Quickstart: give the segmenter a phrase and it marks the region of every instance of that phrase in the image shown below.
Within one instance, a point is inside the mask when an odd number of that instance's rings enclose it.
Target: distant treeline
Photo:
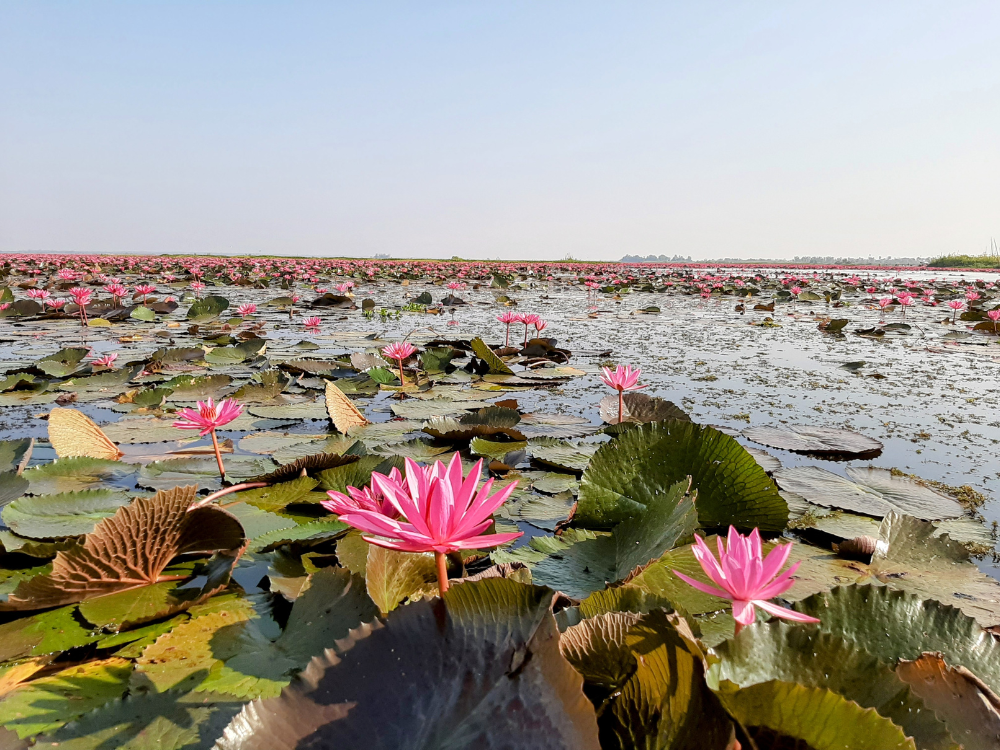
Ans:
[[[880,265],[893,266],[927,266],[930,258],[920,258],[868,257],[804,256],[796,256],[792,259],[740,258],[734,257],[700,260],[699,263],[737,264],[764,264],[787,265],[792,264],[813,265],[876,266]],[[692,263],[691,257],[656,255],[641,256],[627,255],[622,258],[621,263]]]
[[[987,254],[978,256],[962,255],[948,255],[937,258],[927,264],[929,267],[948,268],[1000,268],[1000,256],[996,255]]]

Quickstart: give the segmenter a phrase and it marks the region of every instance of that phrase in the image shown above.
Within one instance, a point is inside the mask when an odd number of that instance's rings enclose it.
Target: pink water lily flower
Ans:
[[[233,421],[240,416],[244,407],[234,399],[225,399],[216,405],[211,397],[205,402],[198,401],[197,409],[182,409],[178,411],[178,419],[172,424],[176,429],[199,430],[199,436],[210,434],[221,478],[225,479],[225,472],[218,441],[215,430]]]
[[[518,322],[519,317],[514,311],[506,311],[495,318],[500,322],[506,325],[506,331],[505,348],[509,347],[510,325],[515,322]]]
[[[242,405],[235,399],[225,399],[216,405],[211,397],[205,402],[198,401],[197,409],[182,409],[178,411],[178,420],[174,422],[173,427],[180,429],[198,429],[200,437],[215,429],[234,421],[243,411]]]
[[[321,501],[321,505],[331,512],[339,516],[351,513],[360,510],[375,512],[391,519],[399,518],[400,512],[378,488],[368,487],[359,489],[352,486],[347,486],[347,495],[336,491],[328,491],[329,500]],[[389,479],[402,487],[406,487],[406,480],[397,468],[393,468],[388,475]]]
[[[987,316],[994,324],[994,332],[997,333],[997,325],[1000,320],[1000,308],[986,312]]]
[[[306,328],[315,328],[319,327],[321,323],[321,318],[314,316],[312,317],[306,318],[303,322]]]
[[[98,358],[94,359],[91,364],[94,365],[111,369],[114,369],[114,363],[118,356],[118,353],[110,353]]]
[[[87,322],[86,306],[90,303],[92,295],[91,290],[81,287],[73,287],[69,292],[78,308],[79,316],[80,314],[81,325],[86,326]]]
[[[957,314],[965,308],[965,302],[956,299],[948,302],[949,308],[953,310],[953,323],[957,322]]]
[[[697,590],[732,601],[737,634],[745,626],[755,622],[755,606],[776,617],[804,623],[819,623],[817,619],[774,604],[768,600],[780,595],[793,586],[793,577],[801,563],[797,562],[786,571],[780,572],[791,552],[792,543],[775,546],[766,557],[762,557],[762,545],[759,532],[756,528],[746,537],[730,527],[725,547],[720,536],[717,541],[719,556],[718,561],[703,539],[696,535],[692,552],[706,574],[715,586],[702,583],[675,570],[674,574]]]
[[[601,380],[608,386],[618,391],[618,423],[622,423],[623,407],[623,395],[625,391],[639,390],[648,386],[636,384],[641,373],[641,368],[633,368],[628,365],[618,365],[613,372],[607,367],[602,368]]]
[[[245,317],[254,314],[257,310],[256,304],[252,303],[245,303],[237,306],[237,312],[240,316]]]
[[[140,284],[135,287],[135,290],[137,293],[142,295],[142,301],[144,305],[146,302],[146,296],[156,291],[156,287],[151,284]]]
[[[372,487],[393,506],[401,518],[391,518],[377,511],[359,509],[340,516],[341,521],[372,536],[364,536],[369,543],[390,549],[413,553],[434,552],[437,565],[439,588],[442,594],[448,589],[448,582],[445,555],[463,549],[482,549],[496,547],[522,536],[522,532],[484,534],[493,523],[492,514],[510,497],[516,486],[516,481],[490,495],[494,480],[489,478],[477,491],[482,468],[481,459],[464,478],[460,454],[456,452],[447,466],[439,461],[423,469],[413,459],[406,458],[406,483],[377,473],[372,473]]]
[[[389,358],[397,360],[401,385],[405,385],[403,370],[403,360],[416,353],[417,349],[411,344],[407,342],[397,342],[386,346],[382,349],[382,353]]]

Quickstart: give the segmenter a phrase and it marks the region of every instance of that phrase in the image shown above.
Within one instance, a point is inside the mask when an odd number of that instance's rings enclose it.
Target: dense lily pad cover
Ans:
[[[164,258],[0,258],[0,338],[32,352],[0,374],[0,411],[27,426],[0,446],[0,748],[101,749],[457,748],[731,750],[753,748],[959,750],[997,747],[1000,719],[1000,585],[976,564],[991,533],[973,515],[969,495],[865,464],[883,442],[840,423],[759,425],[740,431],[701,423],[689,401],[655,387],[619,395],[601,384],[600,365],[614,366],[614,348],[575,349],[576,332],[495,319],[514,312],[544,311],[554,290],[598,305],[647,294],[710,300],[726,297],[763,318],[780,306],[866,305],[859,279],[833,275],[793,294],[787,275],[734,273],[709,281],[687,269],[601,265]],[[525,532],[510,544],[441,556],[378,547],[324,506],[329,493],[376,492],[381,475],[459,453],[466,474],[481,460],[479,481],[515,487],[484,533]],[[772,603],[819,619],[819,624],[796,624],[766,617],[736,632],[731,600],[691,587],[676,573],[710,583],[692,549],[697,534],[712,548],[729,527],[761,531],[763,553],[792,542],[793,581]],[[175,428],[180,411],[229,398],[243,409],[212,434]],[[816,336],[844,336],[848,311],[814,325]],[[149,280],[155,293],[110,297],[111,274],[128,287]],[[46,305],[79,286],[93,291],[89,303]],[[401,362],[383,350],[402,338],[416,349]],[[454,316],[487,313],[487,324],[449,326]],[[654,321],[664,307],[640,303],[634,313]],[[984,288],[976,310],[996,305],[996,290]],[[406,316],[411,326],[389,337],[385,324]],[[906,335],[906,328],[887,326],[863,336]],[[749,442],[808,456],[771,456]],[[996,334],[978,325],[968,335],[992,342]],[[855,459],[844,471],[828,460]]]

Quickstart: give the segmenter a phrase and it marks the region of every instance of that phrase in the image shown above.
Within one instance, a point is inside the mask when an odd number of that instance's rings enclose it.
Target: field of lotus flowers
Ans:
[[[926,270],[160,256],[62,256],[0,255],[0,748],[181,749],[376,748],[946,750],[1000,748],[1000,587],[997,564],[1000,331],[1000,276]]]

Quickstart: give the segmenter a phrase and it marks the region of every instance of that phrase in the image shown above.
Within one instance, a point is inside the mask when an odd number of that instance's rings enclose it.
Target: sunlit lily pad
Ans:
[[[732,524],[740,528],[759,527],[763,532],[784,530],[788,514],[787,506],[770,477],[736,440],[712,428],[678,420],[671,421],[639,425],[598,449],[583,473],[576,519],[578,523],[605,528],[640,512],[653,498],[684,477],[691,476],[699,497],[698,512],[701,525],[708,526]]]

